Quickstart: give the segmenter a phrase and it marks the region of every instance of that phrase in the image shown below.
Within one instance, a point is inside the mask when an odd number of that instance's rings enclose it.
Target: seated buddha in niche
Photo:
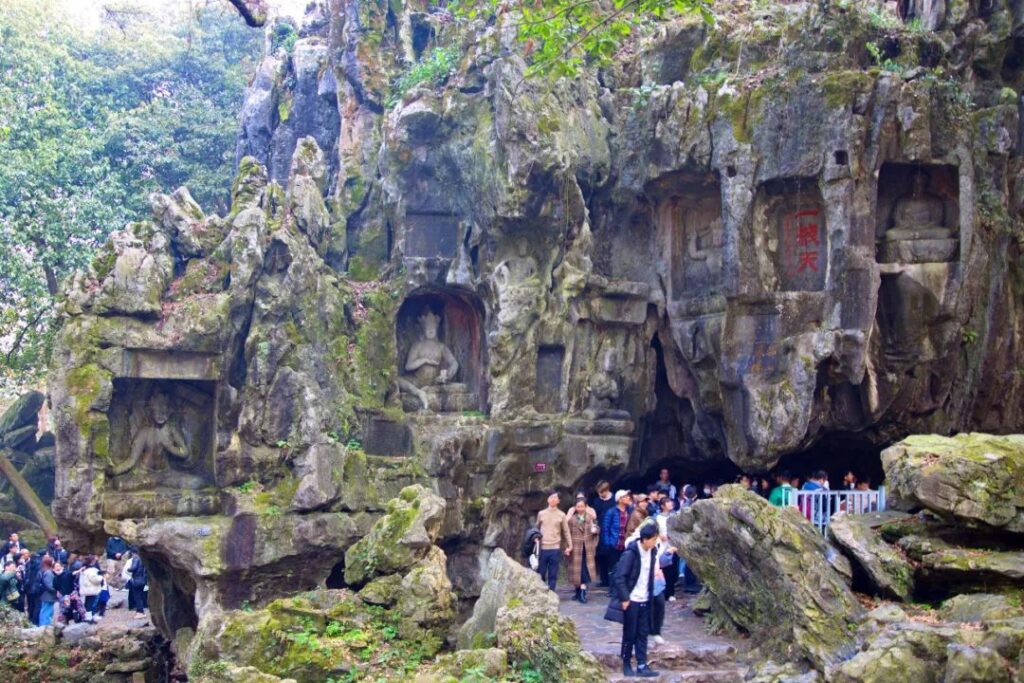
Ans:
[[[422,331],[422,338],[413,343],[407,355],[404,367],[405,377],[399,379],[399,386],[401,390],[414,396],[420,401],[423,410],[430,410],[430,405],[427,388],[452,383],[459,369],[459,364],[451,350],[437,338],[441,317],[428,308],[416,319]]]
[[[942,199],[928,191],[929,177],[926,171],[920,170],[913,175],[911,191],[896,200],[892,213],[893,225],[886,235],[888,239],[941,239],[949,236],[950,230],[944,224],[945,207]]]

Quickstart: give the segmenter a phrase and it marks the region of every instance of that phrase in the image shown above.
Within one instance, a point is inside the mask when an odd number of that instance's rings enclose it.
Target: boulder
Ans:
[[[480,648],[482,649],[462,650],[440,656],[432,667],[416,676],[413,683],[439,683],[460,679],[470,670],[478,672],[480,676],[490,679],[503,680],[508,670],[508,656],[506,651],[499,648]]]
[[[351,585],[361,585],[373,577],[406,571],[418,561],[427,555],[438,535],[444,516],[446,504],[444,499],[420,485],[413,485],[403,489],[398,497],[388,502],[387,513],[376,522],[368,534],[348,549],[345,555],[345,581]]]
[[[458,640],[460,648],[481,647],[493,636],[498,647],[504,649],[512,661],[530,662],[544,681],[605,681],[606,675],[595,658],[583,650],[573,620],[558,614],[558,596],[547,589],[537,573],[513,561],[501,549],[496,549],[488,560],[484,585],[471,617],[460,630]]]
[[[874,591],[885,597],[901,600],[906,600],[913,591],[913,567],[902,554],[883,540],[860,516],[843,513],[832,516],[828,529],[829,538],[860,568]]]
[[[455,619],[457,600],[446,572],[446,555],[440,548],[432,546],[425,558],[419,561],[402,579],[397,589],[396,609],[403,616],[403,632],[415,632],[419,630],[432,630],[441,638]]]
[[[45,400],[44,394],[38,391],[30,391],[18,397],[0,417],[0,438],[11,432],[38,423],[38,414]]]
[[[348,590],[318,590],[293,598],[275,600],[263,608],[222,612],[209,611],[204,615],[185,659],[191,680],[194,672],[208,670],[212,663],[221,662],[229,666],[253,667],[260,672],[283,678],[292,678],[301,683],[322,683],[330,678],[346,680],[364,680],[380,670],[381,662],[388,662],[395,672],[411,672],[438,652],[442,644],[436,632],[423,629],[404,629],[402,616],[396,611],[370,607]],[[373,653],[373,658],[367,659],[365,653]]]
[[[865,612],[840,575],[828,561],[828,555],[837,553],[795,508],[775,508],[757,495],[732,485],[722,487],[714,498],[700,501],[670,522],[669,533],[674,544],[714,596],[718,605],[735,624],[750,633],[766,652],[780,653],[786,661],[805,660],[820,670],[851,655],[855,649],[854,633]]]
[[[954,643],[947,647],[946,665],[943,679],[944,683],[1010,683],[1010,670],[1005,660],[994,650],[984,647],[970,647]]]
[[[1013,604],[1006,595],[980,593],[978,594],[964,594],[955,596],[945,601],[941,608],[940,615],[945,620],[955,622],[988,622],[1019,617],[1024,617],[1024,612],[1019,603]]]
[[[392,574],[374,579],[365,585],[358,593],[359,597],[368,604],[389,607],[393,606],[398,599],[398,590],[401,585],[403,577],[397,574]]]
[[[948,593],[954,591],[979,591],[1002,587],[1019,587],[1024,581],[1024,552],[1000,551],[960,548],[948,548],[923,555],[919,572],[919,582],[926,591],[933,593]]]
[[[971,525],[980,525],[1018,533],[1024,532],[1024,435],[996,436],[978,433],[967,433],[949,437],[930,435],[911,436],[883,451],[882,461],[890,494],[905,503],[924,507],[946,517]]]

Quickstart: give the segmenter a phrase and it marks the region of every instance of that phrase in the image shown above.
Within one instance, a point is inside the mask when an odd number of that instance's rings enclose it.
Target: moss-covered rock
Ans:
[[[198,668],[200,674],[212,662],[223,662],[230,666],[251,667],[264,674],[294,679],[299,683],[322,683],[330,678],[355,681],[382,680],[394,682],[409,680],[418,667],[438,651],[441,641],[429,630],[401,632],[403,617],[398,612],[367,604],[348,591],[317,591],[303,596],[275,601],[258,610],[236,610],[218,615],[211,614],[201,623],[188,657],[190,677]]]
[[[795,508],[777,508],[758,496],[735,486],[724,486],[712,499],[700,501],[670,522],[669,532],[673,542],[707,587],[730,620],[750,633],[763,652],[780,654],[784,660],[809,662],[820,670],[852,655],[856,648],[855,633],[864,611],[828,557],[838,553]]]
[[[906,600],[913,591],[913,566],[893,547],[888,544],[859,516],[840,513],[831,518],[828,529],[829,538],[846,553],[867,578],[873,588],[885,597]]]
[[[510,664],[528,663],[547,681],[604,681],[605,675],[597,661],[588,653],[584,652],[574,625],[569,618],[558,615],[558,597],[546,589],[538,574],[510,559],[501,549],[494,551],[488,561],[484,584],[479,598],[474,606],[473,614],[460,630],[458,640],[459,648],[480,648],[494,644],[507,651]]]
[[[1024,435],[1000,436],[972,433],[946,437],[931,435],[911,436],[882,452],[882,461],[890,494],[909,504],[919,505],[940,514],[967,524],[982,525],[1019,533],[1024,532]]]
[[[940,613],[943,619],[956,622],[987,622],[1018,617],[1024,617],[1024,610],[1021,606],[1019,593],[1012,596],[1000,594],[990,594],[980,593],[957,595],[947,600],[943,603]]]
[[[413,485],[402,490],[398,498],[389,501],[386,514],[375,523],[369,534],[347,550],[345,557],[345,581],[351,585],[361,585],[373,577],[406,571],[429,553],[440,529],[446,505],[445,500],[420,485]]]

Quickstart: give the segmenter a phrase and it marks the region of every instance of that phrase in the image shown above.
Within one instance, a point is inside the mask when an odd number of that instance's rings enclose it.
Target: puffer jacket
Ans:
[[[83,569],[79,576],[79,592],[82,597],[98,596],[103,586],[104,580],[103,576],[95,566],[91,566]]]

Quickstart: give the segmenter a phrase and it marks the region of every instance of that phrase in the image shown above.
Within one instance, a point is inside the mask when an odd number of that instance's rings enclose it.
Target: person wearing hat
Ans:
[[[576,497],[574,507],[568,518],[568,525],[571,542],[571,549],[569,559],[569,581],[575,588],[575,599],[582,603],[587,603],[587,586],[597,574],[595,561],[599,535],[596,513],[586,502],[584,494],[580,493]]]
[[[607,560],[610,571],[613,571],[625,548],[626,533],[632,501],[631,494],[628,490],[618,490],[615,494],[615,506],[606,512],[601,524],[601,542],[607,549]]]
[[[567,515],[559,509],[559,495],[557,491],[552,491],[548,497],[548,507],[537,514],[537,525],[541,533],[540,543],[541,543],[538,571],[542,579],[546,579],[549,589],[555,591],[560,563],[560,549],[565,545],[565,555],[570,557],[573,546],[569,532]]]
[[[648,517],[648,498],[646,494],[640,493],[635,497],[635,505],[626,525],[626,537],[630,536]]]

